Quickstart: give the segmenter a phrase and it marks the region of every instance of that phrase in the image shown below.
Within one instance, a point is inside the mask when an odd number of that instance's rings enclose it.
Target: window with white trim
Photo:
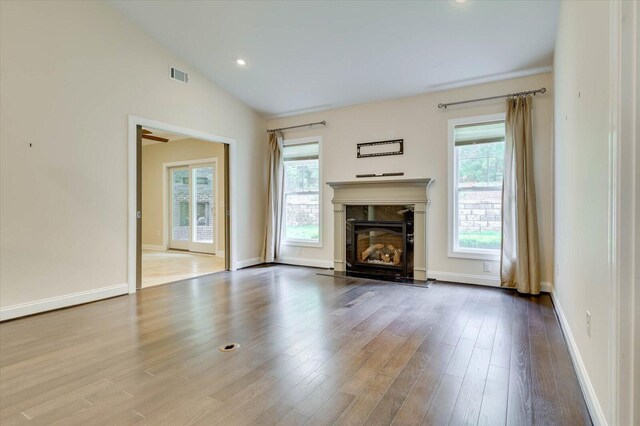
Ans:
[[[283,242],[288,245],[319,246],[321,242],[321,199],[320,192],[321,178],[320,155],[320,144],[317,140],[309,142],[305,139],[297,141],[285,141],[283,149],[284,175],[284,183]]]
[[[456,257],[494,260],[498,258],[501,246],[502,198],[502,188],[504,164],[505,130],[504,113],[495,115],[449,120],[449,179],[450,185],[449,256]]]

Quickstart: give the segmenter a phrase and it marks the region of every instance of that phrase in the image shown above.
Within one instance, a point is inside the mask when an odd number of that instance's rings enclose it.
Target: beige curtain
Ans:
[[[267,201],[265,217],[265,227],[262,257],[262,261],[269,263],[273,262],[277,259],[280,246],[281,227],[283,182],[284,176],[282,153],[282,138],[274,132],[269,134],[268,147],[269,158],[268,163],[267,190]]]
[[[531,294],[540,294],[538,231],[535,188],[533,170],[533,151],[531,107],[532,100],[530,96],[516,98],[507,100],[504,176],[502,199],[503,203],[502,227],[501,274],[501,286],[506,287],[515,287],[520,293]]]

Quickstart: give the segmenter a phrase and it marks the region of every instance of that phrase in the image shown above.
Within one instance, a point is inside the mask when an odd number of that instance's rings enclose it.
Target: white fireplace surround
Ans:
[[[334,270],[338,272],[346,272],[346,206],[351,205],[414,205],[414,264],[413,275],[415,280],[426,281],[428,269],[427,224],[427,209],[430,202],[428,194],[428,188],[435,179],[427,178],[409,178],[408,179],[374,180],[336,182],[326,182],[334,191],[332,200],[334,215]]]

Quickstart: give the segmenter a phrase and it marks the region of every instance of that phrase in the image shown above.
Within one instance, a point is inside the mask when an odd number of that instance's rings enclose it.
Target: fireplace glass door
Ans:
[[[398,221],[354,221],[352,225],[352,252],[353,267],[365,271],[384,269],[392,273],[406,276],[406,254],[407,250],[406,243],[406,222]]]

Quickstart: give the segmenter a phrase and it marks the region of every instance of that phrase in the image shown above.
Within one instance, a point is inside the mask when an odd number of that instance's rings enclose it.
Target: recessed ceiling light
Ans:
[[[464,3],[467,1],[465,0],[455,0],[456,3]]]
[[[244,59],[238,58],[236,61],[237,64],[241,66],[245,66],[246,65],[246,61]]]

